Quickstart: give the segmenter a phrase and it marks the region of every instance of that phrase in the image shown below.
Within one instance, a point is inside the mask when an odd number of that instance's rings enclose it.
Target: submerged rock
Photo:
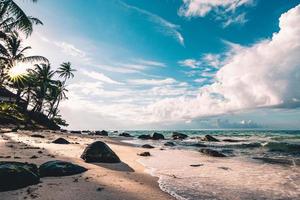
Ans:
[[[55,140],[51,143],[58,144],[70,144],[70,142],[63,138],[59,138]]]
[[[119,136],[126,137],[134,137],[128,133],[124,132],[124,133],[119,134]]]
[[[70,133],[75,134],[81,134],[83,132],[79,131],[70,131]]]
[[[202,140],[204,141],[215,142],[220,142],[220,140],[216,139],[216,138],[210,135],[206,135]]]
[[[144,144],[146,145],[142,145],[142,148],[146,148],[149,149],[156,148],[148,144]]]
[[[138,136],[138,139],[141,139],[146,140],[151,139],[151,136],[149,135],[142,135]]]
[[[190,146],[197,147],[207,147],[207,145],[200,143],[193,143],[195,144],[191,144]]]
[[[296,159],[282,158],[278,158],[262,157],[253,157],[253,159],[262,161],[263,162],[271,164],[288,165],[300,165],[300,159]]]
[[[163,135],[159,133],[155,133],[157,132],[153,133],[152,138],[154,140],[164,140],[165,139],[164,135]]]
[[[173,132],[172,134],[172,138],[175,140],[180,139],[180,140],[185,139],[189,136],[188,135],[177,132]]]
[[[163,145],[168,146],[176,146],[175,143],[168,141],[170,142],[167,142]]]
[[[108,163],[117,163],[121,162],[119,158],[110,148],[110,147],[103,142],[99,141],[97,141],[87,146],[82,155],[81,156],[82,159],[89,163],[95,162]]]
[[[0,191],[6,191],[13,190],[25,187],[31,185],[38,184],[39,182],[38,169],[36,165],[32,164],[16,162],[0,162]]]
[[[229,139],[223,139],[224,142],[229,142],[234,143],[238,142],[242,142],[245,140],[241,140]]]
[[[38,138],[45,138],[45,136],[37,134],[33,134],[32,136],[31,134],[31,137]]]
[[[87,169],[78,165],[63,161],[56,160],[54,161],[50,161],[43,164],[39,167],[40,176],[43,177],[51,177],[66,176],[78,174],[85,172]]]
[[[95,131],[95,135],[106,136],[108,136],[108,132],[104,130],[100,131]]]
[[[198,151],[206,155],[214,157],[225,157],[227,156],[215,150],[209,149],[201,149]]]
[[[151,156],[150,152],[144,152],[137,155],[141,156],[145,156],[143,157]]]

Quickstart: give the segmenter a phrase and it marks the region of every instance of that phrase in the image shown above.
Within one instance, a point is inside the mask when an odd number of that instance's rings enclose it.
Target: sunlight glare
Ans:
[[[16,65],[9,70],[9,76],[12,78],[19,77],[17,76],[22,76],[27,74],[27,67],[26,67],[20,63]]]

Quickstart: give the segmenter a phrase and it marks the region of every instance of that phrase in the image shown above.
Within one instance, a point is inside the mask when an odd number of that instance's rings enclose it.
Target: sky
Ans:
[[[16,0],[28,15],[37,17],[43,21],[44,25],[35,27],[34,33],[25,42],[34,49],[29,53],[46,56],[51,62],[53,68],[57,68],[62,62],[70,61],[76,69],[75,78],[68,82],[69,98],[61,104],[61,114],[70,125],[68,129],[222,129],[231,128],[300,129],[300,0],[150,0],[42,0],[35,4],[21,0]]]

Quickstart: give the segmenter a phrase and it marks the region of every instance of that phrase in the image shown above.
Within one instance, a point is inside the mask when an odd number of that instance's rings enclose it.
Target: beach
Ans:
[[[198,131],[196,137],[194,132],[186,131],[188,138],[178,140],[164,131],[165,139],[157,139],[163,135],[158,134],[146,135],[152,131],[129,132],[127,137],[121,137],[118,132],[109,131],[109,136],[65,133],[58,131],[21,131],[1,133],[0,144],[0,161],[13,161],[33,163],[39,165],[48,161],[55,160],[67,161],[84,167],[89,170],[81,174],[59,177],[48,177],[42,178],[39,184],[16,190],[1,193],[1,199],[91,199],[177,199],[181,200],[192,199],[235,199],[240,200],[251,199],[298,199],[300,195],[300,160],[298,156],[299,145],[293,142],[287,146],[287,141],[298,141],[299,137],[298,132],[269,132],[267,138],[263,131],[243,131],[237,132],[227,131],[211,132],[215,136],[207,136],[205,131]],[[101,141],[105,143],[119,156],[121,163],[86,163],[80,157],[85,148],[94,141]],[[64,138],[71,144],[55,144],[51,142],[58,138]],[[144,157],[137,155],[143,152],[149,152],[150,156]],[[213,153],[199,149],[214,149]],[[139,139],[143,137],[151,137],[147,139]],[[215,141],[203,141],[208,139]],[[279,143],[273,143],[280,139]],[[147,147],[142,148],[146,143]],[[270,152],[270,143],[272,148]]]
[[[33,134],[42,134],[46,138],[38,138],[30,137],[33,133],[29,131],[20,131],[17,133],[1,133],[0,141],[1,161],[13,161],[33,163],[39,165],[47,161],[54,160],[62,160],[71,162],[85,167],[89,170],[82,174],[71,176],[43,178],[39,184],[30,186],[22,189],[0,193],[1,199],[6,200],[35,199],[52,200],[52,199],[61,200],[70,199],[75,200],[90,199],[88,200],[106,199],[174,199],[169,195],[159,189],[157,179],[146,173],[144,167],[136,161],[138,158],[137,154],[144,151],[139,148],[134,148],[121,142],[117,139],[113,140],[108,138],[66,134],[47,132],[36,132]],[[102,163],[91,164],[85,163],[80,157],[86,145],[97,140],[105,141],[116,153],[120,158],[123,163],[117,164],[100,164]],[[50,142],[58,137],[63,137],[72,143],[80,143],[67,145],[53,144]],[[35,155],[39,158],[31,159]],[[9,156],[11,158],[3,158]],[[44,153],[37,153],[41,151]]]

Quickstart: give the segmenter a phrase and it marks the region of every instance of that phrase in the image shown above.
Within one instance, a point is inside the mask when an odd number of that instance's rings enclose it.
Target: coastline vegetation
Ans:
[[[28,51],[32,47],[23,45],[25,40],[32,35],[34,25],[44,25],[39,19],[29,16],[22,10],[14,0],[0,0],[0,122],[12,121],[11,117],[17,120],[23,121],[25,125],[33,119],[36,121],[48,121],[41,124],[53,124],[49,127],[58,127],[57,125],[67,126],[66,121],[62,119],[59,113],[59,106],[61,102],[67,98],[67,94],[66,84],[68,80],[74,77],[74,70],[70,62],[63,62],[56,70],[52,68],[49,60],[43,56],[37,55],[28,55]],[[35,4],[38,0],[31,0]]]

